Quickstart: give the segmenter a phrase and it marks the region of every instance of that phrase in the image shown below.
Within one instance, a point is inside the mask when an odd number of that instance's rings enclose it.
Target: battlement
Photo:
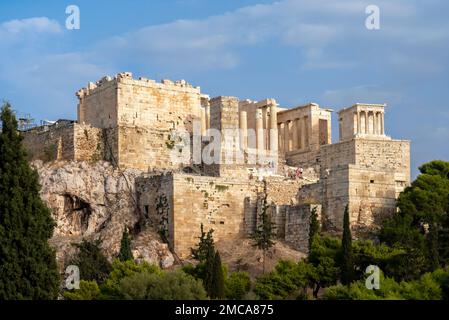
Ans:
[[[106,76],[95,82],[89,82],[86,87],[81,88],[80,90],[76,92],[76,96],[81,100],[87,96],[101,91],[109,86],[115,86],[119,83],[122,83],[130,85],[135,85],[154,88],[174,91],[187,92],[193,92],[200,93],[200,87],[195,87],[184,80],[178,80],[174,81],[167,79],[162,79],[159,83],[155,80],[142,77],[137,78],[139,79],[134,79],[132,72],[122,72],[113,77]]]

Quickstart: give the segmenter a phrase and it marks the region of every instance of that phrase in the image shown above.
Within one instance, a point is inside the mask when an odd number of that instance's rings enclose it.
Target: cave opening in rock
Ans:
[[[84,201],[75,195],[65,194],[64,197],[64,213],[67,218],[70,222],[71,228],[71,233],[74,235],[82,235],[88,228],[89,218],[92,213],[92,209],[90,204]]]

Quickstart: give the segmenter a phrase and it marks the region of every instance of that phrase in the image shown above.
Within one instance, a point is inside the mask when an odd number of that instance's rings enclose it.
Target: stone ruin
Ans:
[[[317,210],[323,230],[337,233],[341,231],[344,209],[348,205],[352,230],[357,237],[369,236],[379,225],[382,220],[396,211],[396,198],[403,189],[410,184],[410,141],[395,140],[386,135],[384,119],[385,105],[359,103],[338,112],[339,130],[339,142],[331,143],[331,110],[314,103],[292,108],[281,108],[274,99],[266,99],[258,102],[230,97],[211,98],[183,80],[177,81],[163,80],[159,83],[145,78],[133,79],[132,73],[120,73],[114,78],[106,77],[78,91],[77,121],[58,121],[54,124],[23,131],[24,141],[30,160],[88,162],[106,161],[119,171],[138,170],[130,188],[135,207],[129,206],[139,217],[138,221],[155,229],[179,257],[188,258],[191,248],[197,243],[201,223],[206,230],[213,229],[216,241],[234,240],[246,237],[256,229],[258,214],[262,208],[262,198],[267,197],[269,214],[276,227],[277,236],[300,251],[307,251],[309,221],[311,210]],[[58,199],[62,208],[57,214],[64,216],[62,227],[71,229],[77,235],[91,230],[86,222],[92,210],[92,204],[64,193]],[[205,161],[199,154],[210,154],[216,161]],[[184,132],[187,140],[177,137],[175,132]],[[236,132],[229,141],[227,132]]]

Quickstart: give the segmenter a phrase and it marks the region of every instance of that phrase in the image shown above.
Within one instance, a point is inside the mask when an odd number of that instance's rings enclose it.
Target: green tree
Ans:
[[[353,280],[354,276],[353,251],[352,250],[352,237],[350,227],[349,210],[347,205],[345,209],[343,223],[342,249],[341,262],[341,282],[346,285],[350,284]]]
[[[308,277],[310,285],[313,289],[313,294],[316,299],[320,290],[321,289],[336,284],[341,275],[339,266],[337,262],[339,257],[341,254],[341,240],[333,237],[322,237],[316,236],[312,244],[312,247],[308,257],[308,261],[310,265],[310,268]]]
[[[371,290],[366,288],[365,279],[353,282],[349,285],[339,285],[327,288],[324,295],[325,299],[334,300],[438,300],[443,298],[442,290],[438,281],[438,275],[435,273],[427,273],[423,275],[417,280],[396,282],[393,278],[385,277],[381,272],[380,279],[380,288],[377,290]]]
[[[238,271],[233,273],[227,278],[225,282],[225,286],[226,298],[233,300],[242,300],[245,296],[251,289],[251,280],[248,272]]]
[[[224,298],[225,294],[225,283],[224,278],[223,269],[219,252],[217,250],[214,257],[213,271],[212,274],[212,279],[210,297],[214,299],[220,299]]]
[[[204,273],[205,271],[204,280],[204,286],[209,296],[213,296],[214,285],[213,281],[214,283],[215,262],[215,252],[214,247],[210,246],[208,249],[208,251],[205,262],[204,263]]]
[[[191,248],[192,257],[196,260],[200,262],[205,262],[210,249],[214,250],[214,243],[213,234],[214,230],[212,229],[211,229],[207,232],[208,233],[204,232],[204,227],[202,223],[201,226],[201,235],[199,238],[199,242],[197,246],[197,248]]]
[[[124,299],[133,300],[204,300],[208,298],[200,280],[197,280],[181,271],[164,271],[158,274],[143,272],[125,278],[120,281],[120,291]]]
[[[317,207],[314,207],[311,212],[310,218],[309,229],[309,241],[308,248],[309,252],[310,252],[313,240],[315,236],[319,234],[320,225],[318,220]]]
[[[73,291],[68,291],[64,292],[64,298],[68,300],[97,300],[100,296],[100,290],[97,283],[94,281],[87,281],[81,280],[80,283],[80,288]]]
[[[122,261],[115,259],[112,264],[112,270],[106,280],[100,287],[101,293],[101,299],[106,299],[110,300],[123,299],[122,293],[120,291],[120,282],[125,278],[133,276],[140,273],[152,273],[159,274],[161,271],[158,266],[148,264],[147,262],[137,263],[132,260]]]
[[[399,269],[403,272],[397,276],[407,280],[418,278],[422,273],[434,270],[437,264],[446,265],[449,261],[449,162],[437,160],[425,164],[420,167],[421,174],[400,195],[397,203],[399,212],[384,222],[379,237],[381,241],[391,246],[400,246],[408,251],[403,261],[399,261]]]
[[[55,224],[51,216],[51,212],[42,201],[39,194],[40,187],[37,172],[31,169],[26,159],[26,153],[22,145],[22,138],[17,129],[17,122],[8,102],[2,106],[0,118],[3,125],[0,134],[0,299],[53,299],[57,296],[59,284],[59,278],[54,250],[49,246],[48,241],[52,236]]]
[[[133,255],[131,249],[131,242],[129,238],[129,234],[127,229],[126,226],[122,236],[120,249],[118,257],[120,261],[134,260]]]
[[[78,266],[80,271],[80,278],[84,280],[91,281],[95,281],[101,285],[106,279],[111,271],[111,265],[107,259],[102,252],[100,247],[101,243],[101,240],[88,241],[84,239],[81,243],[74,245],[78,248],[78,253],[71,263],[72,264]]]
[[[266,185],[266,181],[265,183],[264,190],[260,212],[258,216],[258,225],[256,229],[253,233],[251,237],[254,241],[257,248],[263,252],[263,273],[265,273],[266,255],[267,251],[275,244],[274,239],[276,235],[274,231],[274,226],[271,221],[271,217],[267,213],[268,209],[267,198]]]

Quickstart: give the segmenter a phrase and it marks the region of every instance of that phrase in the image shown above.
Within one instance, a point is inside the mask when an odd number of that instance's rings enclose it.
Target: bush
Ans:
[[[125,299],[136,300],[202,300],[207,299],[207,295],[202,285],[201,281],[197,280],[190,276],[182,272],[176,271],[171,272],[163,272],[159,274],[145,272],[136,274],[125,278],[120,281],[120,292]]]
[[[100,290],[96,282],[94,281],[87,281],[81,280],[80,283],[80,289],[79,289],[72,291],[68,291],[64,292],[64,295],[65,299],[70,300],[95,300],[99,298],[100,294]]]
[[[364,280],[357,281],[352,283],[348,286],[338,285],[327,288],[325,292],[325,299],[334,300],[438,300],[442,298],[442,291],[439,284],[436,280],[434,274],[427,273],[417,280],[407,282],[403,281],[399,283],[392,278],[385,277],[381,273],[380,280],[380,288],[377,290],[371,290],[366,288]]]
[[[141,273],[158,274],[162,271],[157,266],[151,265],[145,262],[138,264],[131,260],[125,261],[121,261],[117,259],[112,263],[112,270],[108,277],[101,287],[102,299],[121,299],[124,297],[120,291],[120,284],[121,280]]]
[[[295,298],[299,296],[302,296],[308,284],[312,266],[304,261],[302,261],[297,264],[293,262],[280,260],[274,271],[260,277],[256,281],[254,291],[261,299],[267,299],[271,300],[291,298]]]
[[[226,298],[234,300],[242,300],[246,294],[250,291],[251,287],[251,282],[249,274],[245,272],[240,271],[232,273],[225,283],[226,291]]]

